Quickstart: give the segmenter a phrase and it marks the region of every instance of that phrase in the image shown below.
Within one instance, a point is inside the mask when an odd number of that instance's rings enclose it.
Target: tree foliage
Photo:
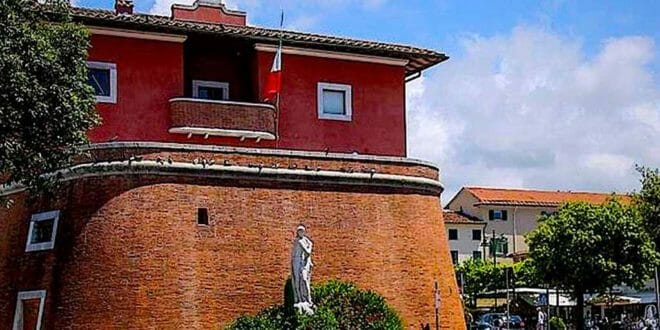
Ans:
[[[316,305],[314,315],[310,316],[293,313],[289,314],[290,306],[282,305],[271,307],[253,316],[243,316],[230,325],[228,329],[237,330],[257,329],[261,330],[282,329],[303,329],[307,330],[318,329],[389,329],[394,330],[403,329],[403,324],[395,310],[388,306],[384,298],[372,291],[360,289],[353,284],[337,281],[330,281],[324,284],[313,287],[312,296]]]
[[[478,294],[498,289],[502,289],[506,288],[506,277],[505,272],[508,267],[510,270],[509,277],[510,285],[517,287],[537,287],[541,285],[541,281],[529,259],[512,264],[505,264],[501,263],[495,264],[491,260],[473,259],[468,259],[456,267],[456,272],[462,275],[462,281],[463,292],[472,303]]]
[[[543,281],[557,287],[570,291],[577,300],[576,319],[578,330],[583,326],[582,318],[583,294],[590,292],[602,292],[608,288],[622,283],[635,287],[641,286],[649,274],[656,260],[656,255],[653,241],[643,227],[640,215],[636,208],[624,205],[613,198],[600,206],[586,203],[570,203],[563,206],[554,214],[542,217],[538,228],[526,236],[536,273],[541,274]]]
[[[642,186],[640,191],[634,194],[634,204],[638,209],[644,222],[645,227],[655,242],[656,249],[660,249],[660,172],[657,168],[653,169],[642,167],[637,167],[638,170],[641,175],[641,182]]]
[[[67,166],[79,151],[78,147],[88,142],[86,132],[99,122],[95,111],[93,90],[87,83],[86,61],[89,38],[87,30],[79,24],[72,23],[68,14],[68,0],[50,0],[47,5],[37,5],[35,0],[2,0],[0,4],[0,83],[0,171],[8,182],[15,182],[34,187],[43,182],[39,177],[43,173],[50,172]]]

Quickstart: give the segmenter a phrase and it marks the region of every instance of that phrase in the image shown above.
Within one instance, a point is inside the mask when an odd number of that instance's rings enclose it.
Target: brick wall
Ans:
[[[295,226],[304,222],[315,245],[313,282],[318,283],[333,278],[348,280],[379,292],[398,310],[411,329],[423,322],[434,323],[433,282],[439,280],[442,296],[442,328],[458,329],[463,326],[462,314],[437,196],[408,193],[322,187],[289,186],[259,187],[223,180],[212,181],[201,178],[124,175],[84,179],[62,188],[57,198],[44,198],[28,201],[24,194],[13,195],[15,206],[0,211],[0,285],[0,328],[9,328],[12,321],[16,294],[19,290],[47,289],[45,328],[214,328],[231,321],[240,314],[251,313],[281,301],[284,282],[289,272],[290,245]],[[55,208],[62,209],[55,251],[24,253],[29,214]],[[198,207],[209,208],[210,226],[198,226],[195,221]]]
[[[276,134],[275,129],[275,112],[274,107],[267,107],[250,105],[214,103],[210,102],[190,100],[175,100],[170,102],[171,120],[171,127],[196,127],[218,129],[245,130]]]

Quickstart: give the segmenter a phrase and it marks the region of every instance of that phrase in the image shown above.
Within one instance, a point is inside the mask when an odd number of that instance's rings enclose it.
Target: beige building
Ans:
[[[497,251],[498,262],[511,262],[517,257],[524,255],[528,250],[524,237],[528,233],[536,228],[538,224],[538,218],[545,213],[554,213],[563,203],[579,201],[599,204],[605,202],[613,194],[602,193],[513,189],[476,187],[463,187],[449,202],[446,207],[450,211],[462,214],[476,220],[485,223],[483,235],[488,241],[494,236],[500,239]],[[629,202],[629,197],[624,195],[615,196]],[[456,243],[456,246],[468,245],[472,242]],[[486,248],[487,257],[492,256],[490,249]]]
[[[444,210],[443,215],[445,226],[448,232],[448,240],[453,264],[460,263],[468,259],[473,258],[482,259],[485,252],[481,243],[483,239],[486,222],[478,218],[467,215],[463,213],[449,210]]]

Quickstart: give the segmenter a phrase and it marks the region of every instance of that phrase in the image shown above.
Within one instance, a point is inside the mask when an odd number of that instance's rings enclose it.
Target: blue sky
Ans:
[[[638,187],[634,164],[660,167],[660,18],[660,1],[482,1],[460,0],[453,1],[329,0],[226,0],[229,7],[247,11],[250,25],[277,27],[280,7],[286,11],[286,28],[305,31],[409,44],[443,51],[451,57],[449,61],[427,71],[423,77],[407,85],[409,154],[436,162],[442,167],[442,180],[446,186],[445,201],[463,185],[477,185],[596,191],[629,191]],[[166,14],[173,0],[136,1],[136,11]],[[112,8],[112,0],[76,0],[79,6]]]
[[[307,31],[410,44],[441,50],[453,55],[462,52],[457,39],[466,34],[477,34],[485,36],[507,33],[516,25],[542,26],[558,33],[582,39],[588,51],[595,51],[603,39],[631,35],[646,35],[660,40],[660,2],[652,0],[624,1],[566,1],[562,0],[546,1],[488,1],[462,0],[444,1],[413,0],[399,1],[375,0],[356,1],[348,0],[307,1],[279,0],[268,1],[252,0],[228,0],[228,6],[248,11],[250,23],[254,25],[273,27],[278,25],[280,7],[285,10],[288,26]],[[79,6],[111,9],[114,2],[110,0],[77,0]],[[151,12],[156,1],[135,0],[136,10],[142,12]],[[165,3],[186,2],[191,0],[166,0]]]

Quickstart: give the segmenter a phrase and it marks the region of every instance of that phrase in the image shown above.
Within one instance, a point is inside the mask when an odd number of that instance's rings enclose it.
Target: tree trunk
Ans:
[[[574,317],[576,330],[584,330],[584,290],[580,288],[575,288],[575,293],[577,300],[576,302],[575,315]]]

